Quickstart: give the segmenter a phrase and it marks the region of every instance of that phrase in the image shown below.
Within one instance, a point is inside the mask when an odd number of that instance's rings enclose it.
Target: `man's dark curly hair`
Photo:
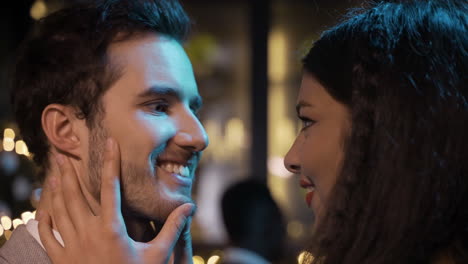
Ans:
[[[351,114],[352,129],[345,141],[345,156],[340,173],[327,205],[327,214],[319,223],[310,249],[316,257],[314,263],[333,264],[378,264],[391,263],[408,264],[433,263],[438,255],[445,255],[455,263],[468,263],[468,30],[468,5],[466,1],[421,0],[417,1],[401,1],[374,3],[371,8],[353,16],[324,33],[303,60],[305,72],[314,75],[334,98],[348,107]]]
[[[54,13],[39,21],[21,47],[14,71],[12,86],[12,101],[16,119],[23,138],[33,156],[35,162],[45,171],[48,165],[49,144],[41,125],[41,115],[46,106],[53,103],[76,107],[78,117],[86,119],[87,124],[91,129],[100,110],[100,99],[105,91],[120,77],[119,69],[111,64],[107,52],[109,45],[115,42],[129,39],[145,33],[156,33],[170,37],[180,42],[184,41],[189,33],[191,24],[190,20],[178,1],[174,0],[105,0],[92,3],[72,6]]]

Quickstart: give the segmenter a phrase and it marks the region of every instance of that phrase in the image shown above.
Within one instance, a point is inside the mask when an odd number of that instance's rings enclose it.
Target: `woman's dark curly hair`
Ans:
[[[468,263],[468,64],[467,56],[468,52],[468,4],[464,1],[421,1],[375,2],[371,8],[353,16],[324,33],[303,60],[305,72],[313,74],[336,100],[348,106],[352,117],[352,129],[346,139],[344,159],[341,172],[328,202],[326,216],[319,223],[310,248],[315,257],[314,263],[334,264],[433,263],[437,256],[445,255],[455,263]]]

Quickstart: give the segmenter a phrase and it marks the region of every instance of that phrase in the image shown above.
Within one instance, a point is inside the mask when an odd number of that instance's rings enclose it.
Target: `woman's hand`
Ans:
[[[55,223],[64,243],[64,247],[53,236],[51,216],[45,211],[40,212],[39,221],[39,233],[43,244],[49,256],[53,263],[113,263],[192,263],[192,253],[189,229],[191,217],[195,206],[191,204],[183,204],[172,212],[156,238],[147,243],[136,242],[128,236],[121,210],[120,185],[120,155],[119,148],[114,140],[108,138],[101,178],[101,215],[95,216],[89,207],[83,195],[76,175],[67,157],[59,154],[55,157],[62,177],[49,179],[49,183],[52,194],[52,205]]]

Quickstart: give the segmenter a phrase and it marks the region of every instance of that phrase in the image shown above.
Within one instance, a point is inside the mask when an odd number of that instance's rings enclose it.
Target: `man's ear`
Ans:
[[[78,122],[85,122],[76,117],[76,111],[73,107],[56,104],[50,104],[43,110],[41,120],[43,129],[48,139],[49,143],[59,151],[66,154],[69,154],[78,158],[81,158],[80,146],[81,146],[79,126]]]

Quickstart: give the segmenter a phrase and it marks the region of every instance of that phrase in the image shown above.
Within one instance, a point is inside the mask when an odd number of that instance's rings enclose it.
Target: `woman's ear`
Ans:
[[[73,107],[57,104],[50,104],[43,110],[41,119],[42,127],[51,146],[55,148],[59,151],[82,159],[80,149],[82,144],[81,143],[79,131],[76,123],[81,121],[76,116],[76,111]]]

